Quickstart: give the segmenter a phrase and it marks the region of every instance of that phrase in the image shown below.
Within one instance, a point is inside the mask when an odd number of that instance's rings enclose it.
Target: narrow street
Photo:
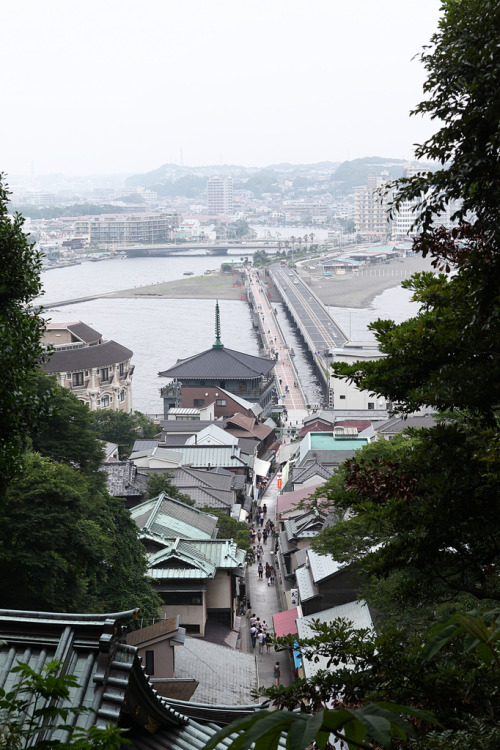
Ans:
[[[260,580],[258,576],[257,562],[247,568],[248,582],[247,595],[250,602],[250,606],[246,621],[243,625],[241,644],[243,650],[249,653],[254,652],[256,661],[259,685],[268,687],[274,684],[273,671],[275,662],[279,660],[281,671],[281,684],[288,685],[292,683],[292,673],[289,655],[285,652],[275,652],[272,646],[269,655],[265,646],[261,655],[257,644],[253,650],[249,633],[250,629],[249,619],[252,613],[259,617],[261,622],[266,622],[270,632],[274,636],[273,623],[273,615],[280,611],[277,588],[280,584],[278,569],[275,584],[268,586],[265,576]],[[276,478],[272,478],[260,499],[261,503],[267,505],[267,517],[276,522],[276,500],[278,493]],[[263,561],[264,568],[267,561],[274,566],[274,542],[273,538],[267,538],[267,544],[262,545],[264,550]],[[252,525],[257,531],[257,522]]]

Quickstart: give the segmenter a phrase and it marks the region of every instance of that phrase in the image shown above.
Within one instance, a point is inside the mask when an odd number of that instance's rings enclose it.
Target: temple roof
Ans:
[[[172,367],[158,374],[163,377],[178,378],[217,380],[252,379],[257,377],[266,376],[271,372],[275,364],[275,360],[270,360],[225,348],[213,348],[179,361]]]

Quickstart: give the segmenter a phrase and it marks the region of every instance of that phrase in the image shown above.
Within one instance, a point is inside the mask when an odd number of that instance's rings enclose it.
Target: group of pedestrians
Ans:
[[[250,619],[250,633],[252,648],[254,649],[258,644],[259,653],[263,655],[265,647],[267,655],[271,653],[272,637],[268,629],[268,625],[253,613]],[[280,685],[281,670],[279,661],[276,661],[273,670],[273,674],[275,685]]]

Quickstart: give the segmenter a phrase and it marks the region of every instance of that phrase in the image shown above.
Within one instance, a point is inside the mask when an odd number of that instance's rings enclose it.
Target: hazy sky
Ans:
[[[421,99],[424,70],[415,56],[437,28],[440,0],[197,0],[18,0],[3,4],[0,32],[0,170],[12,174],[61,172],[71,174],[144,172],[171,161],[188,165],[230,163],[257,166],[283,161],[298,163],[348,159],[372,155],[410,158],[415,144],[429,136],[436,126],[416,117],[409,118],[409,110]]]

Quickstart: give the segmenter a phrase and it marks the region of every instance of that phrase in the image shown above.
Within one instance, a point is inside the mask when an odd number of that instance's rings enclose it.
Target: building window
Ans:
[[[100,372],[100,378],[102,382],[108,381],[109,379],[109,370],[106,366],[106,368],[102,368]]]
[[[108,395],[104,395],[106,396],[102,396],[101,401],[101,407],[104,408],[108,408],[110,404],[110,399]]]
[[[154,675],[154,650],[146,650],[145,655],[145,670],[146,674],[150,675]]]
[[[225,389],[226,385],[225,380],[221,380],[220,382],[219,380],[219,387]]]
[[[343,400],[345,400],[346,396],[344,395],[340,395],[339,398]]]
[[[120,393],[120,402],[124,402],[125,400],[125,392],[123,389]]]
[[[216,401],[216,405],[219,406],[226,406],[226,402],[227,403],[225,399],[217,399]]]
[[[177,606],[181,605],[188,606],[198,606],[202,605],[203,599],[203,593],[200,591],[190,591],[178,592],[173,591],[169,592],[161,592],[160,595],[165,605],[173,606],[173,605]]]
[[[84,382],[84,373],[82,372],[77,372],[72,374],[72,383],[73,387],[83,386]]]
[[[199,634],[200,632],[200,625],[198,624],[192,624],[186,623],[188,624],[183,624],[179,626],[185,628],[186,632],[186,633]]]
[[[239,384],[239,388],[240,392],[246,392],[247,388],[247,384],[244,382],[240,382]]]
[[[204,406],[205,400],[206,399],[194,399],[194,407],[200,407]]]
[[[71,380],[72,378],[72,374],[70,373],[66,373],[66,378],[67,380]]]
[[[368,409],[370,410],[374,410],[375,408],[375,403],[373,402],[368,402]]]
[[[119,368],[119,375],[122,376],[124,375],[125,371],[125,367],[124,363],[120,363]]]

